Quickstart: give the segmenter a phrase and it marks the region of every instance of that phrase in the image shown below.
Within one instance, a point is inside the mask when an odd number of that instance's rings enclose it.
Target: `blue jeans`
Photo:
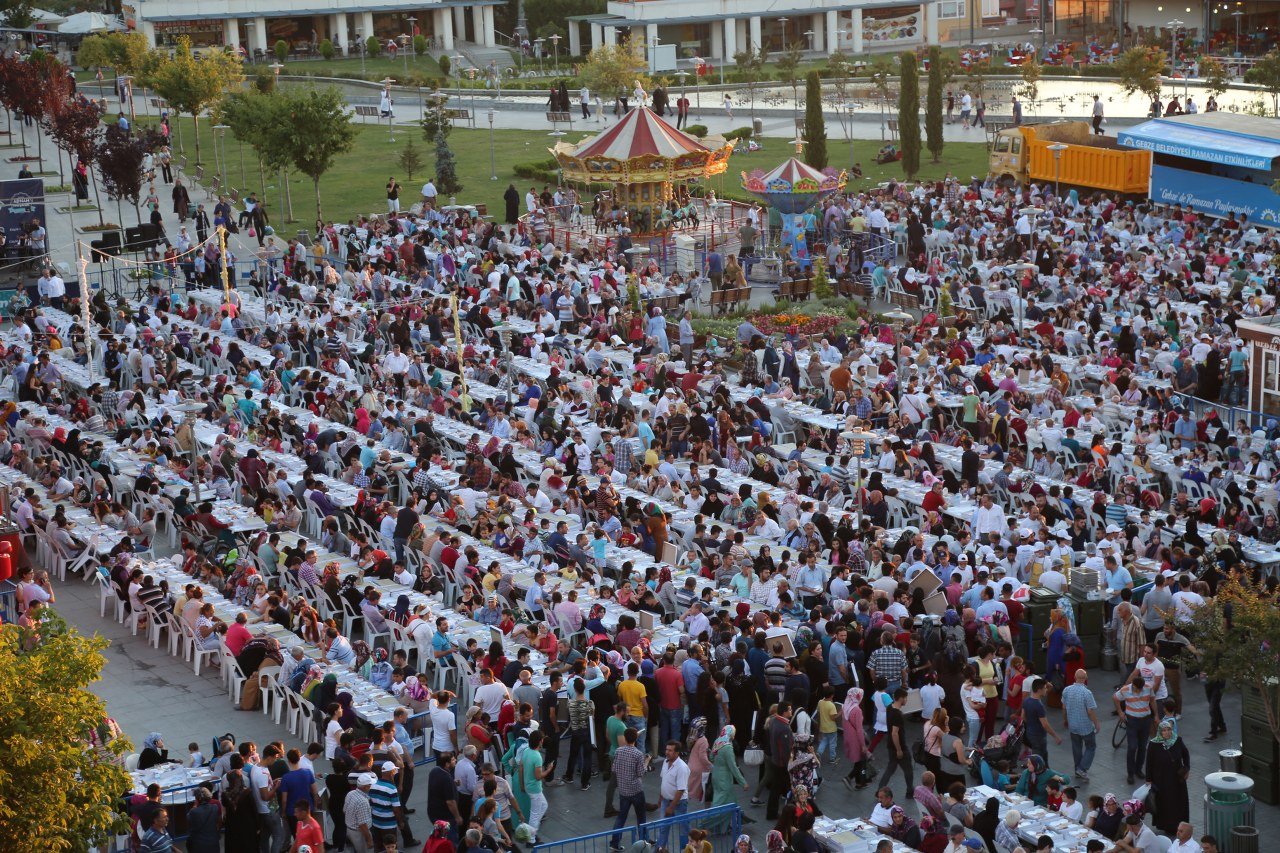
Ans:
[[[642,753],[646,753],[647,730],[648,726],[646,717],[628,716],[627,720],[628,726],[636,729],[638,733],[638,737],[636,746]]]
[[[629,809],[635,809],[638,828],[644,826],[646,814],[646,804],[644,792],[643,791],[633,795],[619,794],[619,812],[615,820],[614,829],[618,830],[625,826],[628,818]],[[610,846],[614,848],[620,847],[621,833],[615,833],[610,839]]]
[[[1126,714],[1127,741],[1126,746],[1126,765],[1127,775],[1131,777],[1140,771],[1145,771],[1145,763],[1148,740],[1151,736],[1151,719],[1150,715],[1138,717]]]
[[[663,745],[672,740],[678,740],[682,739],[683,719],[683,708],[671,710],[660,707],[660,738]]]
[[[1094,759],[1096,750],[1096,733],[1078,734],[1070,733],[1074,763],[1074,769],[1078,772],[1083,772],[1087,773]]]
[[[688,831],[688,821],[682,821],[676,825],[676,830],[678,841],[676,845],[667,849],[683,850],[686,844]],[[667,843],[670,826],[663,826],[658,831],[658,837],[654,840],[658,848],[667,847]],[[688,798],[683,798],[674,806],[672,818],[688,814]],[[663,819],[668,819],[667,811],[670,802],[667,798],[660,798],[659,816]]]
[[[837,732],[820,734],[816,750],[816,754],[821,759],[825,753],[830,755],[830,760],[834,762],[837,758]]]

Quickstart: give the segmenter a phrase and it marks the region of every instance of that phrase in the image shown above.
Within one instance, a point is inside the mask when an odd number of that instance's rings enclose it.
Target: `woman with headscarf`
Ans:
[[[260,671],[275,666],[279,675],[279,667],[284,663],[284,656],[279,643],[273,636],[257,636],[247,642],[235,659],[242,673],[247,679],[243,686],[240,706],[241,710],[249,711],[257,709],[262,685]]]
[[[650,502],[645,509],[645,519],[644,523],[649,536],[653,540],[654,546],[653,555],[660,560],[668,537],[668,527],[666,515],[656,502]]]
[[[326,674],[315,686],[311,696],[308,700],[318,709],[325,709],[331,704],[337,701],[338,684],[336,674]],[[308,698],[306,694],[307,687],[305,685],[303,691],[304,698]],[[315,673],[319,672],[318,667],[313,667],[311,671]]]
[[[402,594],[397,597],[393,611],[391,616],[394,621],[401,626],[407,626],[411,617],[410,608],[410,600],[407,595]]]
[[[894,805],[890,811],[890,824],[884,828],[885,834],[898,841],[910,847],[918,849],[921,838],[920,830],[913,819],[909,817],[904,809],[899,805]]]
[[[841,717],[844,739],[844,751],[846,759],[854,765],[844,780],[845,787],[850,787],[851,781],[856,781],[856,789],[861,790],[870,783],[865,774],[865,766],[870,753],[866,745],[863,721],[862,703],[865,691],[858,687],[853,687],[848,692],[842,707]]]
[[[657,599],[670,614],[677,615],[682,612],[676,598],[677,588],[673,581],[671,568],[663,565],[659,570],[657,585],[654,592]]]
[[[161,733],[153,732],[144,737],[143,748],[140,754],[137,769],[144,770],[170,761],[167,750],[164,746]]]
[[[744,750],[752,737],[752,724],[760,709],[760,700],[755,681],[747,665],[747,661],[738,655],[730,660],[730,672],[726,680],[725,687],[729,697],[729,720],[735,733],[736,747]]]
[[[1000,801],[995,795],[987,798],[983,809],[974,816],[972,827],[984,841],[989,850],[995,850],[995,833],[1000,820],[1000,814],[999,809]]]
[[[769,831],[766,837],[766,853],[784,853],[786,846],[786,842],[781,833],[777,829]]]
[[[749,835],[744,833],[739,835],[735,842],[734,846],[731,853],[758,853]]]
[[[1102,800],[1103,804],[1101,808],[1091,812],[1085,818],[1084,825],[1106,838],[1112,840],[1119,838],[1123,834],[1125,827],[1125,814],[1116,795],[1112,793],[1106,793]]]
[[[705,781],[711,772],[711,763],[709,753],[710,748],[705,734],[707,727],[707,717],[699,716],[691,721],[685,743],[689,773],[687,793],[690,803],[699,803],[705,799]]]
[[[355,409],[355,419],[353,425],[354,429],[362,435],[367,434],[371,425],[371,421],[369,413],[367,409],[362,406]]]
[[[810,796],[810,788],[803,784],[795,784],[791,787],[792,799],[782,807],[775,829],[783,834],[784,839],[791,842],[793,832],[806,816],[817,817],[820,813]]]
[[[432,832],[422,848],[422,853],[455,853],[455,848],[448,836],[452,826],[445,820],[434,821]]]
[[[405,678],[403,691],[400,699],[415,712],[421,712],[425,710],[430,710],[431,695],[420,677],[415,675],[410,675]]]
[[[726,725],[710,748],[711,766],[711,776],[710,780],[712,793],[711,807],[737,803],[736,786],[741,785],[744,790],[749,790],[749,785],[737,763],[734,744],[737,736],[737,728],[733,725]]]
[[[231,758],[233,767],[223,779],[221,801],[224,812],[223,827],[226,850],[257,850],[259,846],[259,819],[254,795],[248,784],[248,774],[243,768],[243,760],[237,754]],[[234,767],[238,760],[240,767]]]
[[[1048,793],[1047,789],[1050,781],[1056,778],[1064,784],[1070,784],[1069,776],[1050,770],[1042,757],[1036,754],[1032,754],[1027,757],[1024,769],[1017,782],[1016,793],[1030,798],[1038,805],[1043,806],[1047,803]]]
[[[353,706],[354,698],[350,692],[342,691],[336,695],[336,702],[340,707],[341,711],[338,721],[344,730],[348,730],[356,728],[360,722],[359,716],[355,711]]]
[[[1146,779],[1150,782],[1155,805],[1153,823],[1157,829],[1172,838],[1180,822],[1189,822],[1189,803],[1187,783],[1190,767],[1189,751],[1176,732],[1172,720],[1166,719],[1159,723],[1156,736],[1152,738],[1147,750]]]

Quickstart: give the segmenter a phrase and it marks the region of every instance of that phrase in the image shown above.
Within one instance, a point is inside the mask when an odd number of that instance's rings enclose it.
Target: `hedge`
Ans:
[[[684,131],[688,134],[697,138],[701,139],[706,137],[708,133],[707,125],[695,124],[693,125],[686,125]]]
[[[736,140],[748,140],[754,135],[752,127],[740,127],[724,134],[724,138],[729,141]]]

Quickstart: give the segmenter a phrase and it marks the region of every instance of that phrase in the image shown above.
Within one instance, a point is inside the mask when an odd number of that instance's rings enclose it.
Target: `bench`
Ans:
[[[550,111],[546,112],[546,120],[554,124],[562,122],[572,124],[573,116],[571,112],[565,111]]]
[[[898,138],[899,124],[897,119],[888,119],[887,124],[892,140],[896,143]]]
[[[209,198],[218,197],[221,192],[221,179],[215,175],[211,180],[210,184],[207,191]]]
[[[238,205],[241,199],[241,195],[239,189],[231,188],[228,192],[228,196],[233,205]]]
[[[726,313],[736,310],[751,299],[751,287],[740,287],[727,289],[713,290],[710,295],[710,305],[715,313]]]
[[[666,314],[670,315],[679,310],[680,304],[680,297],[677,295],[667,295],[669,296],[654,297],[646,301],[649,307],[654,307],[661,308]]]
[[[890,302],[904,309],[911,310],[920,310],[920,298],[917,294],[908,293],[904,291],[890,291],[889,298]]]
[[[810,277],[794,279],[785,279],[780,282],[778,296],[783,299],[792,299],[800,301],[807,300],[812,292],[812,281]]]
[[[870,288],[869,281],[864,281],[848,275],[840,277],[837,281],[837,295],[846,298],[867,298],[870,294]]]
[[[149,102],[152,108],[158,110],[168,110],[168,104],[166,100],[155,97],[149,98]]]
[[[444,114],[451,122],[458,121],[466,121],[473,124],[470,110],[463,108],[448,108],[444,110]]]
[[[181,155],[178,160],[179,170],[185,172],[188,167],[188,159],[186,155]]]
[[[355,105],[355,115],[362,118],[380,118],[380,112],[378,106],[362,105]]]
[[[196,166],[194,173],[194,177],[197,182],[203,182],[204,178],[204,168],[203,164]]]
[[[805,118],[795,118],[794,121],[797,138],[801,137],[805,132]]]

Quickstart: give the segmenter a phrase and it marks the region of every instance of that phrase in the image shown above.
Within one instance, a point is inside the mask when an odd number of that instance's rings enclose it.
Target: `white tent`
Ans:
[[[53,25],[65,22],[66,18],[49,11],[36,8],[31,8],[30,13],[35,24],[40,25]]]
[[[81,12],[70,16],[58,28],[58,33],[76,35],[125,30],[125,25],[117,18],[107,16],[97,12]]]

